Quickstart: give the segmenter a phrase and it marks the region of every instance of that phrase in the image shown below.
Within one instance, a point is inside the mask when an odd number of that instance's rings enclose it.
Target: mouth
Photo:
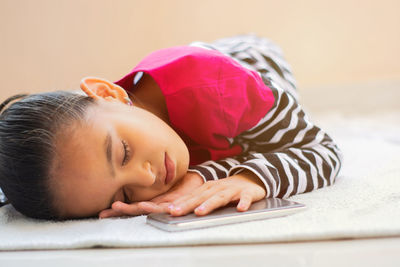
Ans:
[[[170,183],[174,178],[175,174],[175,166],[174,162],[170,159],[167,153],[165,153],[165,166],[166,174],[164,182],[166,184]]]

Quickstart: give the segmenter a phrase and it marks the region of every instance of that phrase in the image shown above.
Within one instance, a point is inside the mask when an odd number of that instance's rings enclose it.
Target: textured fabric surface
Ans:
[[[307,210],[290,216],[196,230],[172,233],[162,231],[147,225],[145,216],[124,219],[80,220],[54,223],[29,219],[19,214],[9,205],[0,208],[0,250],[31,249],[56,249],[93,247],[97,246],[112,247],[143,247],[212,244],[224,244],[266,242],[287,242],[294,241],[393,236],[400,236],[400,165],[400,112],[394,112],[365,117],[346,117],[338,115],[325,115],[314,119],[332,135],[344,152],[344,165],[335,185],[289,198],[307,205]]]

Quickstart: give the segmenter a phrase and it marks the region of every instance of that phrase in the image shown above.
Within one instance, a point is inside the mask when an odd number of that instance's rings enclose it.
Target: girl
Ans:
[[[231,202],[237,202],[238,211],[246,211],[252,203],[265,197],[283,198],[333,184],[341,165],[341,154],[332,139],[309,120],[298,102],[294,79],[280,49],[268,40],[250,35],[221,39],[211,44],[197,42],[190,45],[162,49],[147,56],[128,74],[113,84],[103,79],[89,77],[82,80],[81,88],[88,96],[62,91],[25,96],[2,112],[0,123],[0,185],[9,201],[17,210],[28,216],[45,219],[62,219],[98,216],[102,218],[117,216],[147,214],[153,212],[168,212],[175,217],[192,212],[203,215]],[[22,96],[18,94],[2,103],[1,110],[10,102]]]

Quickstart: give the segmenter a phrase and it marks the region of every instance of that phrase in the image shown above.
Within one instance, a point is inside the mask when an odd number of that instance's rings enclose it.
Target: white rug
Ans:
[[[345,161],[341,174],[333,186],[290,198],[292,200],[307,204],[308,210],[285,217],[189,231],[172,233],[161,231],[145,223],[145,216],[124,219],[84,220],[53,223],[29,219],[19,214],[9,204],[0,209],[0,250],[45,249],[61,249],[95,247],[144,247],[188,245],[281,242],[393,236],[400,236],[400,112],[394,112],[361,118],[347,117],[336,115],[314,118],[338,142],[344,153]]]

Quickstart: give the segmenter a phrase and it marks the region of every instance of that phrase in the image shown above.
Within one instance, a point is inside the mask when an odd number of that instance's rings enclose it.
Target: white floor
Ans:
[[[307,266],[311,267],[330,266],[361,266],[365,267],[372,266],[400,266],[400,237],[394,238],[366,239],[331,241],[264,244],[217,246],[173,247],[157,248],[103,249],[61,250],[47,251],[16,251],[0,253],[0,265],[9,267],[20,266],[40,267],[55,266],[59,267],[68,266],[78,267],[83,266],[144,266],[148,267],[155,266],[177,266],[220,266],[229,265],[229,267],[240,266]]]

